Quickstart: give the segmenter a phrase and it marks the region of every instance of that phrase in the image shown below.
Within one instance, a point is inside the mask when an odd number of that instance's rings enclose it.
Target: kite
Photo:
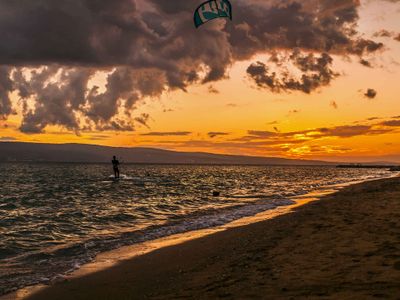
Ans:
[[[194,21],[196,28],[197,28],[207,22],[216,18],[228,18],[232,21],[232,6],[229,0],[210,0],[201,4],[196,10],[194,14]]]

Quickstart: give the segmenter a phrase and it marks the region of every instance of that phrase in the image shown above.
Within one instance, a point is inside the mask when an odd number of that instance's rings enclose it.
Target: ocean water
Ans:
[[[111,178],[112,168],[104,164],[63,164],[5,163],[0,166],[0,295],[28,285],[48,282],[61,274],[65,274],[92,260],[98,253],[124,246],[178,233],[221,225],[237,219],[281,206],[293,203],[292,197],[350,182],[390,176],[389,172],[379,169],[339,169],[334,167],[248,166],[125,165],[121,167],[122,180],[115,181]],[[212,197],[212,191],[220,191],[220,197]]]

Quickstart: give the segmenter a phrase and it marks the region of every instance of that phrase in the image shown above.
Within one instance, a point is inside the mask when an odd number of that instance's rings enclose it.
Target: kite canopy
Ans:
[[[232,6],[229,0],[211,0],[203,3],[197,8],[194,14],[194,21],[196,28],[197,28],[207,22],[216,18],[228,18],[232,21]]]

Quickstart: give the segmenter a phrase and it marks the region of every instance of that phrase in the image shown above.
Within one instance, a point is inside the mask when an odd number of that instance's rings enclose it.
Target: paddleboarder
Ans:
[[[112,162],[113,168],[115,179],[118,179],[120,177],[119,168],[119,164],[120,164],[118,160],[117,161],[116,156],[113,156],[113,158]]]

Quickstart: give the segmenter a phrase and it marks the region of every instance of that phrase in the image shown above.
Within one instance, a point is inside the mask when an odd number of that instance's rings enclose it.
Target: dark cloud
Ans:
[[[301,131],[287,132],[282,132],[278,131],[274,132],[266,131],[259,131],[249,130],[247,135],[233,140],[231,141],[242,141],[240,142],[261,140],[278,141],[284,142],[285,141],[296,141],[300,143],[318,139],[331,137],[342,138],[349,138],[357,136],[372,135],[377,135],[389,133],[394,130],[390,128],[382,128],[381,125],[397,127],[398,125],[397,121],[390,121],[371,125],[347,125],[331,127],[310,129]]]
[[[366,120],[371,121],[377,120],[382,118],[376,117],[371,117]]]
[[[216,88],[211,85],[211,86],[208,87],[208,92],[214,94],[219,94],[219,92]]]
[[[373,128],[372,126],[366,125],[346,125],[344,126],[339,126],[331,128],[321,128],[317,129],[317,134],[314,136],[321,137],[332,137],[347,138],[356,136],[367,135],[377,135],[389,132],[389,130],[377,129]]]
[[[302,74],[299,79],[287,72],[283,72],[279,75],[276,71],[271,71],[267,65],[262,62],[258,62],[254,63],[248,67],[247,72],[248,74],[260,88],[266,88],[274,92],[291,91],[300,91],[308,94],[321,87],[329,85],[334,78],[338,76],[331,68],[333,60],[327,53],[323,53],[319,56],[315,56],[314,54],[302,54],[299,50],[295,50],[288,58]]]
[[[274,125],[279,124],[279,121],[270,121],[272,122],[268,122],[267,125]]]
[[[361,40],[354,46],[357,47],[352,50],[354,51],[360,55],[361,55],[365,53],[369,53],[374,52],[383,48],[383,44],[381,43],[377,43],[373,41],[369,40]]]
[[[248,142],[256,140],[277,140],[280,138],[285,138],[285,137],[282,133],[281,135],[276,132],[269,131],[249,130],[245,136],[237,138],[230,140],[233,142]]]
[[[9,93],[13,91],[13,85],[11,80],[9,76],[9,69],[8,67],[0,66],[0,120],[5,118],[12,113],[12,105],[11,101],[9,97]]]
[[[372,64],[368,61],[364,59],[360,59],[360,61],[359,61],[361,65],[372,68]]]
[[[6,42],[0,44],[0,63],[14,65],[44,65],[48,64],[110,66],[125,64],[127,59],[133,59],[130,54],[132,41],[138,42],[140,38],[151,38],[152,34],[139,17],[135,1],[124,0],[111,2],[84,0],[63,0],[55,2],[50,0],[38,1],[20,0],[22,1],[2,1],[0,5],[1,10],[0,25],[0,34]]]
[[[11,72],[14,83],[23,104],[23,120],[20,130],[27,133],[41,133],[47,125],[58,125],[74,131],[85,130],[117,130],[129,131],[134,129],[133,123],[129,120],[132,111],[139,98],[161,93],[163,87],[158,79],[159,72],[151,70],[143,70],[135,72],[131,69],[125,67],[117,68],[108,75],[104,93],[99,91],[99,87],[95,86],[89,89],[87,84],[94,74],[94,70],[90,68],[75,68],[52,66],[32,70],[29,74],[30,79],[28,81],[22,69]],[[144,116],[139,116],[133,119],[146,126]],[[36,100],[33,109],[28,107],[27,103],[32,97]]]
[[[126,68],[119,68],[112,73],[107,77],[106,90],[102,93],[98,92],[99,88],[96,86],[91,89],[87,97],[88,103],[87,115],[92,119],[97,126],[97,130],[101,129],[101,127],[107,124],[117,113],[119,108],[122,104],[122,100],[127,100],[125,108],[129,109],[129,104],[133,104],[138,97],[134,92],[133,87],[135,79],[132,72]]]
[[[396,33],[392,31],[388,31],[388,30],[383,29],[373,34],[374,37],[379,37],[392,38],[397,41],[400,41],[400,33]],[[393,2],[395,2],[394,0]]]
[[[143,136],[156,136],[160,137],[167,136],[188,136],[192,134],[192,132],[180,131],[176,131],[178,132],[152,132],[141,134]]]
[[[213,148],[236,149],[250,149],[253,151],[258,149],[271,150],[279,150],[283,148],[286,148],[288,144],[298,144],[298,141],[260,141],[256,142],[242,141],[222,141],[224,142],[216,141],[197,140],[181,141],[173,141],[170,140],[166,141],[160,141],[156,143],[164,145],[162,146],[169,145],[175,147],[204,147]]]
[[[300,110],[294,109],[292,111],[291,109],[288,113],[289,115],[293,114],[297,114],[300,113]]]
[[[400,127],[400,120],[391,120],[383,122],[382,121],[381,125],[392,127]]]
[[[393,32],[383,29],[379,31],[374,33],[373,36],[374,37],[389,37],[389,38],[393,36]]]
[[[275,132],[267,131],[263,131],[249,130],[248,133],[251,137],[252,136],[259,138],[267,138],[274,137],[278,134]]]
[[[275,1],[243,0],[235,2],[235,23],[222,31],[214,22],[195,32],[192,22],[193,9],[198,5],[198,1],[190,0],[176,0],[172,3],[162,0],[121,0],[112,2],[85,0],[60,0],[56,2],[49,0],[38,1],[22,0],[20,1],[2,1],[0,6],[2,13],[0,21],[1,35],[7,42],[0,45],[0,63],[18,65],[41,65],[51,63],[72,65],[110,66],[123,65],[146,66],[157,64],[152,57],[159,51],[159,63],[167,64],[166,58],[186,59],[189,51],[193,56],[194,61],[205,55],[211,58],[206,52],[220,56],[232,52],[235,57],[251,57],[254,53],[273,48],[285,48],[289,49],[297,47],[319,51],[342,52],[359,54],[379,48],[382,44],[360,38],[351,26],[358,21],[358,1],[348,0],[335,1],[327,0],[310,0],[306,2],[291,1]],[[208,74],[224,71],[214,64],[217,60],[212,60],[209,65],[214,69]],[[197,45],[203,45],[200,41],[207,41],[208,46],[204,51]],[[213,35],[214,41],[208,41],[209,34]],[[225,51],[231,44],[233,51]],[[52,24],[52,30],[48,30],[48,24]],[[188,44],[196,39],[197,43]],[[212,49],[219,45],[221,49]],[[168,45],[167,49],[161,48]]]
[[[20,130],[26,133],[41,133],[47,125],[59,125],[73,131],[77,130],[80,126],[78,118],[74,112],[79,112],[86,113],[85,109],[81,108],[85,105],[85,98],[86,86],[93,71],[78,69],[60,69],[56,67],[46,67],[39,71],[35,70],[30,72],[30,81],[26,80],[23,74],[22,70],[15,71],[12,75],[16,89],[18,90],[23,104],[23,119]],[[29,108],[27,102],[31,96],[36,99],[33,109]],[[57,75],[59,75],[59,82],[50,82]]]
[[[386,129],[376,128],[372,125],[345,125],[343,126],[338,126],[330,128],[318,128],[314,130],[307,131],[298,133],[296,134],[303,134],[308,135],[313,138],[335,137],[342,138],[348,138],[357,136],[370,135],[378,135],[388,133],[392,131],[391,129]]]
[[[234,48],[234,57],[249,58],[257,52],[273,49],[292,49],[297,47],[308,50],[322,52],[354,54],[360,55],[382,48],[382,44],[360,38],[353,28],[358,20],[357,10],[360,5],[358,1],[349,0],[333,1],[328,0],[292,1],[275,1],[243,0],[237,2],[235,17],[235,26],[231,26],[230,33],[230,40]]]
[[[143,113],[139,116],[137,118],[136,116],[134,120],[140,124],[148,128],[150,128],[148,124],[149,118],[150,120],[150,115],[146,113]]]
[[[199,32],[195,35],[192,27],[187,25],[192,15],[177,18],[151,8],[152,4],[141,1],[122,0],[111,3],[83,0],[61,1],[56,4],[51,0],[36,2],[26,1],[0,3],[0,33],[4,39],[0,46],[0,63],[18,67],[11,75],[11,68],[2,73],[1,84],[8,86],[1,89],[5,93],[1,96],[0,113],[4,118],[11,113],[11,105],[7,96],[12,87],[5,79],[13,75],[14,85],[22,99],[25,108],[20,131],[31,133],[41,133],[47,125],[57,125],[77,132],[81,130],[134,130],[133,124],[129,120],[139,98],[159,96],[166,89],[184,89],[194,81],[214,81],[223,77],[226,69],[231,60],[227,45],[226,33],[212,29]],[[98,69],[110,72],[104,93],[97,87],[89,88],[88,83]],[[71,79],[69,74],[60,82],[55,83],[53,79],[60,74],[74,73]],[[22,67],[38,68],[31,78]],[[29,97],[35,101],[33,107],[28,107],[25,100]],[[197,73],[207,70],[204,78],[199,78]],[[50,99],[50,91],[55,93],[54,99]],[[197,44],[208,45],[203,50]],[[215,39],[208,39],[211,32]],[[189,27],[192,34],[187,35]]]
[[[230,134],[231,133],[223,132],[209,132],[208,135],[211,139],[212,138],[220,136],[226,136]]]
[[[0,117],[5,118],[13,112],[8,93],[14,90],[20,95],[23,114],[21,130],[28,133],[41,133],[50,125],[61,126],[77,133],[81,130],[134,130],[132,120],[143,118],[132,115],[140,99],[158,96],[166,90],[180,89],[185,90],[193,83],[208,83],[225,78],[227,69],[237,60],[249,59],[258,53],[288,51],[297,48],[302,50],[293,54],[291,61],[302,73],[299,79],[286,74],[272,74],[266,64],[254,65],[258,70],[250,66],[250,73],[259,86],[268,88],[277,92],[295,90],[309,93],[329,84],[337,74],[331,70],[332,54],[361,56],[382,49],[383,44],[362,38],[356,31],[359,2],[351,0],[312,0],[308,1],[242,0],[235,1],[235,20],[225,25],[225,21],[210,22],[197,31],[192,24],[192,11],[199,3],[193,0],[130,0],[108,1],[78,0],[39,0],[0,1],[0,64],[5,66],[0,71]],[[109,72],[105,91],[88,84],[98,70]],[[305,56],[304,51],[320,53]],[[267,82],[272,79],[272,87]]]
[[[377,95],[377,91],[373,89],[369,88],[366,92],[365,94],[364,92],[364,96],[370,99],[374,99]]]

